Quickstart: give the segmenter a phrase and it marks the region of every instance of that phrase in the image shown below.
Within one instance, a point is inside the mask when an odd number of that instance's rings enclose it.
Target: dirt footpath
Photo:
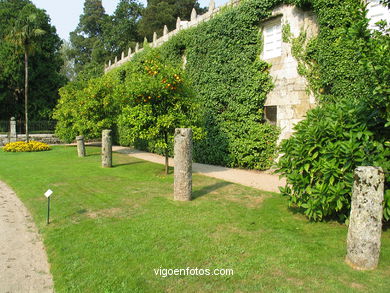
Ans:
[[[46,254],[44,248],[32,219],[27,210],[12,190],[4,183],[0,181],[0,293],[14,292],[29,293],[40,293],[53,292],[53,283]]]

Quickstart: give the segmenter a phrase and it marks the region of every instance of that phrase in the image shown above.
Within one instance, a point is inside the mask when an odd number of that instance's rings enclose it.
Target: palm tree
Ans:
[[[23,50],[24,56],[25,78],[25,92],[24,90],[25,98],[25,127],[27,143],[29,140],[28,117],[28,83],[29,73],[28,69],[29,61],[29,56],[33,54],[37,48],[36,45],[37,38],[45,33],[45,31],[39,28],[37,24],[37,14],[29,14],[26,18],[22,18],[18,19],[13,29],[7,38],[8,40],[19,48]]]

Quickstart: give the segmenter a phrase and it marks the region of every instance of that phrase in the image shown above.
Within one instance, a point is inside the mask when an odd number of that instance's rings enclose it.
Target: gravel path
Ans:
[[[240,184],[265,191],[275,192],[279,192],[279,186],[284,186],[286,181],[284,179],[279,179],[279,176],[266,171],[264,172],[249,170],[236,169],[217,166],[204,164],[194,163],[193,166],[193,172],[231,182]],[[162,156],[125,147],[118,146],[114,146],[113,151],[124,154],[128,154],[137,158],[161,164],[164,164],[164,157]],[[170,167],[174,165],[174,161],[170,157],[169,162]]]
[[[53,292],[53,283],[45,250],[36,228],[27,210],[10,187],[4,183],[0,181],[0,293],[40,293]]]

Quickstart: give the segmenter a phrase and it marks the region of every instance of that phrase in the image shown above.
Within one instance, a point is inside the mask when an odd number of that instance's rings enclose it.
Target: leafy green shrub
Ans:
[[[77,135],[83,135],[87,138],[97,138],[101,136],[101,131],[106,128],[112,128],[115,124],[117,116],[119,112],[119,102],[115,90],[117,82],[116,75],[108,74],[104,76],[90,79],[88,82],[73,82],[60,89],[60,98],[53,115],[54,119],[58,120],[56,128],[56,135],[65,141],[73,141]]]
[[[6,144],[3,148],[3,151],[8,152],[34,152],[45,151],[52,150],[50,146],[44,143],[35,141],[23,142],[25,141],[17,141],[19,142],[14,142]]]
[[[317,221],[332,218],[337,218],[343,221],[349,217],[350,206],[354,169],[358,166],[380,166],[387,169],[390,156],[389,150],[385,148],[384,142],[376,141],[373,132],[369,130],[370,126],[370,117],[362,116],[366,110],[353,103],[324,104],[308,112],[306,120],[297,124],[295,128],[296,132],[291,138],[283,142],[281,148],[283,155],[279,161],[279,172],[287,178],[287,185],[281,189],[282,194],[288,196],[290,205],[301,209],[309,219]],[[388,192],[386,198],[385,218],[389,219],[390,204]]]

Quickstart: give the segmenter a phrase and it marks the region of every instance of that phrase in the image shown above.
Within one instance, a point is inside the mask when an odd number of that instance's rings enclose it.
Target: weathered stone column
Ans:
[[[76,139],[77,145],[78,157],[85,157],[86,155],[86,151],[85,147],[84,136],[77,136]]]
[[[111,130],[103,130],[102,133],[102,167],[105,168],[111,168],[112,166],[112,147]]]
[[[371,270],[376,268],[379,260],[381,240],[384,193],[384,173],[381,168],[373,167],[358,167],[355,169],[351,208],[350,220],[347,241],[347,250],[346,263],[356,270]]]
[[[186,128],[175,128],[174,147],[174,200],[183,201],[190,201],[192,196],[192,129]]]
[[[16,142],[17,140],[16,122],[16,121],[14,117],[11,117],[10,122],[10,129],[9,142]]]

